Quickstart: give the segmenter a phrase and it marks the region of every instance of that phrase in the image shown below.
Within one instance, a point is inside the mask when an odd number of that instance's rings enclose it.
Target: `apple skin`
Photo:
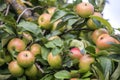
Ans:
[[[6,53],[5,56],[4,61],[5,59],[6,64],[7,63],[11,62],[12,58],[10,54]]]
[[[28,32],[23,32],[22,35],[22,39],[26,44],[26,45],[33,41],[33,39],[32,35]]]
[[[102,34],[109,34],[109,33],[106,29],[102,28],[101,28],[94,30],[91,36],[92,41],[95,43],[96,43],[97,38]]]
[[[54,55],[56,56],[52,55],[52,53],[51,51],[48,55],[47,60],[49,64],[52,68],[57,69],[61,68],[62,64],[62,59],[60,55]]]
[[[35,43],[31,45],[30,50],[34,55],[35,56],[42,54],[41,53],[41,46],[37,43]]]
[[[0,66],[4,65],[5,64],[5,60],[1,58],[0,59]]]
[[[35,64],[33,64],[33,65],[25,69],[25,75],[27,75],[29,77],[35,77],[37,75],[38,71],[38,70]]]
[[[94,13],[94,7],[91,3],[83,2],[78,4],[75,6],[75,12],[80,16],[84,18],[87,18]]]
[[[35,58],[33,54],[29,51],[21,51],[17,56],[17,61],[20,66],[25,68],[29,67],[33,65],[35,61]]]
[[[99,36],[96,42],[96,46],[101,50],[104,50],[109,48],[113,45],[111,44],[120,44],[120,42],[114,38],[112,37],[108,34],[103,34]]]
[[[86,54],[81,58],[80,59],[79,64],[80,72],[83,73],[84,73],[90,70],[90,66],[93,62],[94,64],[95,59],[89,55],[87,54]]]
[[[55,13],[56,9],[56,7],[49,7],[47,10],[50,15],[53,15]]]
[[[76,48],[73,48],[69,51],[71,52],[70,57],[73,59],[78,59],[78,60],[83,56],[79,48],[75,47]]]
[[[79,80],[79,78],[72,78],[69,80]]]
[[[24,69],[20,66],[19,65],[17,62],[18,61],[12,61],[8,64],[8,68],[10,72],[13,76],[19,77],[23,75],[24,73]]]
[[[11,53],[17,52],[21,52],[21,51],[25,50],[26,46],[25,42],[22,40],[18,38],[14,38],[10,40],[7,46],[8,51]]]
[[[39,24],[41,28],[48,30],[50,30],[52,25],[51,26],[50,20],[52,16],[51,15],[47,13],[44,13],[40,15],[38,19],[38,24]]]
[[[97,26],[91,18],[89,20],[88,18],[87,24],[88,28],[94,30],[99,28],[101,26]],[[99,12],[94,12],[93,16],[97,16],[102,18],[102,14]]]
[[[52,26],[51,30],[53,31],[57,29],[57,28],[58,24],[62,22],[62,19],[58,19],[60,20],[55,21]],[[58,29],[61,33],[62,32],[65,30],[66,26],[64,25],[65,26],[60,26],[62,27]]]

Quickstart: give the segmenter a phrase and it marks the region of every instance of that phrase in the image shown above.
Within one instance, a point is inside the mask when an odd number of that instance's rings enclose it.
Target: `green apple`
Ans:
[[[87,24],[88,28],[93,30],[97,29],[101,27],[101,25],[99,26],[100,25],[96,25],[96,24],[91,17],[89,20],[88,18]],[[93,16],[97,16],[102,18],[102,14],[99,12],[94,12]]]
[[[49,7],[47,10],[50,15],[53,15],[55,13],[56,7]]]
[[[89,71],[91,66],[90,65],[96,60],[94,58],[87,54],[84,55],[84,56],[80,58],[79,65],[80,71],[81,73],[85,73],[85,72]]]
[[[13,76],[19,77],[23,75],[24,73],[24,69],[20,66],[19,65],[17,62],[18,61],[12,61],[8,64],[8,68],[10,72]]]
[[[21,52],[21,51],[25,50],[26,46],[25,42],[22,40],[18,38],[14,38],[10,40],[7,46],[8,51],[11,53],[17,52]]]
[[[20,66],[25,68],[29,67],[33,65],[35,61],[35,58],[33,54],[29,51],[21,51],[17,56],[17,61]]]
[[[40,15],[38,19],[38,23],[41,28],[48,30],[50,30],[52,25],[51,25],[50,21],[52,16],[51,15],[47,13],[44,13]]]
[[[29,77],[35,77],[37,75],[38,71],[38,70],[35,64],[33,64],[33,65],[25,69],[25,75],[27,75]]]
[[[78,4],[75,6],[75,12],[79,15],[84,18],[87,18],[94,13],[94,7],[91,3],[83,2]]]
[[[48,55],[47,60],[49,64],[52,68],[58,69],[61,68],[62,64],[62,59],[60,55],[59,54],[57,55],[53,55],[51,51]]]
[[[41,53],[41,46],[37,43],[35,43],[31,45],[30,50],[32,53],[33,55],[34,53],[34,56],[40,55]]]

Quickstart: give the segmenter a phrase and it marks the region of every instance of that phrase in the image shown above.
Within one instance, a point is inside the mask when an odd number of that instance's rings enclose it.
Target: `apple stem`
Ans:
[[[44,73],[44,71],[41,67],[41,66],[36,63],[35,64],[39,70],[43,73]]]
[[[87,3],[85,3],[85,6],[87,6]]]

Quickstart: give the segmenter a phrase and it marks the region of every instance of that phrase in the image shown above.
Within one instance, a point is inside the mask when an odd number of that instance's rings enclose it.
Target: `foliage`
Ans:
[[[24,10],[23,10],[19,15],[17,10],[16,12],[16,8],[14,8],[15,4],[11,4],[10,0],[0,0],[0,80],[29,80],[66,80],[70,79],[74,77],[78,78],[81,80],[90,80],[94,79],[101,80],[116,80],[120,79],[120,45],[118,44],[113,44],[111,48],[104,50],[99,51],[97,54],[95,50],[96,46],[92,41],[90,37],[90,32],[91,34],[94,30],[89,29],[86,24],[86,21],[90,18],[94,19],[100,22],[100,28],[106,28],[108,31],[110,35],[111,35],[120,41],[120,36],[114,34],[114,28],[112,28],[110,24],[106,19],[95,16],[91,16],[88,18],[83,18],[76,14],[74,10],[75,5],[83,1],[81,0],[73,0],[73,3],[68,3],[68,0],[16,0],[16,5],[18,4],[22,5],[17,7],[19,8],[23,8],[23,3],[25,7],[26,6]],[[29,50],[31,45],[35,43],[37,43],[41,45],[41,55],[36,56],[36,60],[35,63],[40,73],[35,77],[37,78],[30,78],[24,74],[24,75],[20,77],[16,77],[12,75],[11,74],[8,69],[8,66],[9,62],[6,62],[2,63],[2,60],[6,59],[5,58],[6,54],[10,54],[8,50],[7,49],[7,45],[12,38],[19,38],[23,40],[23,32],[28,32],[32,36],[33,40],[29,41],[30,42],[25,45],[27,45],[26,50]],[[91,67],[89,71],[85,73],[81,73],[79,70],[77,61],[72,59],[69,55],[70,53],[70,49],[73,47],[77,47],[81,50],[83,54],[88,54],[95,58],[95,62],[91,65]],[[51,19],[51,24],[52,24],[59,20],[63,20],[57,24],[57,28],[54,30],[48,30],[42,29],[40,25],[38,25],[38,17],[43,13],[48,13],[46,9],[50,7],[55,7],[57,8]],[[63,57],[62,58],[62,67],[59,69],[55,69],[49,66],[49,65],[47,61],[47,56],[51,51],[54,56],[58,54]],[[106,0],[89,0],[89,2],[93,4],[95,8],[95,12],[96,11],[101,13],[103,11]],[[29,14],[29,10],[33,14],[37,14],[37,17],[32,15],[32,19],[26,19],[26,16],[23,15],[25,11],[28,16]],[[50,40],[50,38],[54,36],[59,36],[59,38],[54,38],[56,39]],[[12,60],[16,60],[16,58],[12,56]]]

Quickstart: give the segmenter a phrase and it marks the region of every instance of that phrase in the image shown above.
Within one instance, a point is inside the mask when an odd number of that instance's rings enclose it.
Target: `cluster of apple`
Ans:
[[[53,15],[56,9],[56,7],[51,7],[47,9],[47,11],[41,14],[38,19],[38,23],[41,27],[42,28],[48,30],[54,30],[58,22],[53,24],[50,23],[51,18]],[[54,27],[53,28],[53,26],[54,26]]]
[[[86,23],[88,28],[94,30],[91,36],[93,36],[91,38],[92,40],[95,44],[97,48],[96,49],[97,51],[102,50],[108,49],[111,45],[112,47],[112,44],[119,44],[120,42],[116,39],[111,36],[107,30],[108,29],[102,28],[99,27],[102,25],[96,25],[94,21],[93,22],[92,18],[89,18]],[[79,3],[75,8],[76,13],[82,17],[85,18],[87,18],[91,15],[96,16],[102,18],[103,18],[101,13],[100,12],[96,12],[94,11],[94,7],[91,3],[81,2],[83,3]]]
[[[94,30],[91,37],[93,42],[95,43],[96,47],[96,52],[100,52],[98,51],[103,50],[110,48],[113,44],[120,44],[120,42],[109,34],[109,32],[104,28],[100,28],[95,30]]]
[[[10,72],[13,76],[19,77],[25,74],[26,76],[31,77],[35,77],[39,72],[39,71],[35,63],[36,56],[41,54],[40,47],[40,45],[36,43],[32,44],[29,49],[26,50],[26,43],[24,42],[25,41],[19,38],[14,38],[10,40],[7,46],[7,48],[9,52],[12,56],[13,57],[12,62],[11,60],[8,64],[8,68]]]
[[[80,71],[79,69],[80,73],[84,73],[90,70],[90,66],[95,60],[93,57],[88,54],[86,54],[82,53],[80,49],[76,47],[74,48],[73,48],[70,50],[71,54],[70,55],[72,59],[77,59],[79,61],[79,65]]]
[[[38,69],[39,67],[39,65],[37,65],[37,61],[36,60],[38,56],[41,57],[41,53],[42,49],[41,50],[42,45],[40,43],[34,42],[33,37],[27,32],[23,32],[22,34],[22,38],[13,38],[9,41],[7,45],[7,49],[10,54],[8,57],[11,57],[12,55],[12,59],[6,61],[8,64],[8,68],[10,72],[13,76],[19,77],[23,75],[25,75],[30,78],[35,77],[37,77],[42,72]],[[89,17],[90,15],[97,16],[101,18],[102,18],[102,14],[100,12],[96,12],[93,5],[90,3],[82,2],[78,4],[74,7],[74,9],[75,13],[81,17],[86,19],[86,22],[87,28],[93,31],[91,35],[91,38],[94,43],[96,46],[96,53],[102,50],[110,48],[112,45],[113,44],[120,44],[120,43],[117,39],[113,38],[105,28],[99,28],[99,25],[96,25],[94,21]],[[91,64],[95,62],[95,58],[90,55],[91,54],[84,53],[83,54],[79,47],[74,47],[70,49],[68,53],[70,52],[69,57],[73,60],[77,60],[79,70],[78,71],[80,74],[83,73],[89,72],[91,68]],[[47,31],[48,30],[53,31],[57,29],[57,27],[58,23],[62,22],[62,19],[59,19],[53,23],[51,23],[51,19],[57,9],[56,7],[50,7],[38,17],[38,24],[40,27],[42,29]],[[45,61],[49,64],[46,66],[52,67],[50,68],[58,70],[63,68],[63,57],[61,56],[62,54],[53,55],[52,51],[51,53],[50,51],[47,56],[47,60]],[[51,41],[55,39],[61,39],[61,37],[59,36],[53,36],[48,39],[48,41]],[[64,31],[66,26],[64,26],[59,29],[62,33]],[[77,78],[72,78],[69,80],[77,80]],[[65,55],[66,58],[66,55],[67,55],[68,58],[68,54]],[[3,65],[2,63],[0,66]],[[8,55],[4,56],[7,57],[7,56]],[[28,45],[29,43],[29,47]],[[1,58],[0,60],[1,62]]]

